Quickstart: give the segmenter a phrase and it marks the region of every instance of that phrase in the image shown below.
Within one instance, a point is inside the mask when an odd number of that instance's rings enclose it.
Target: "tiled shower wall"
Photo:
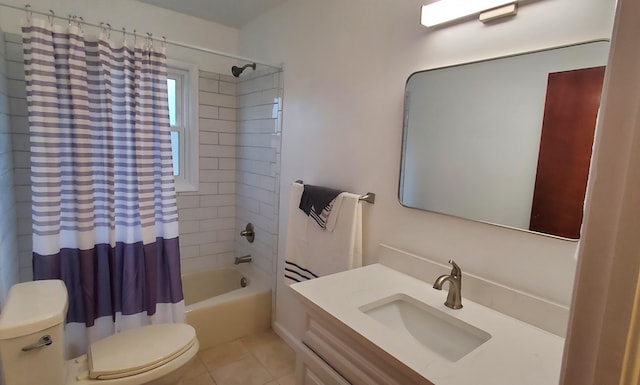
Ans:
[[[246,72],[239,78],[237,87],[238,93],[237,177],[236,232],[242,231],[247,223],[252,223],[255,229],[255,243],[249,243],[244,238],[236,237],[236,254],[241,255],[250,254],[253,258],[253,263],[270,277],[273,283],[275,274],[277,253],[278,225],[278,211],[282,102],[283,90],[281,72],[254,71],[256,72]]]
[[[199,79],[199,188],[198,192],[178,193],[178,200],[180,227],[180,238],[182,265],[183,272],[196,271],[231,264],[235,256],[234,249],[235,227],[236,157],[236,79],[230,76],[201,71]]]
[[[21,35],[6,33],[5,38],[6,42],[7,74],[9,84],[10,108],[10,121],[12,136],[15,193],[17,221],[18,243],[18,260],[20,281],[27,281],[32,279],[31,257],[32,252],[31,229],[31,195],[30,172],[29,132],[28,125],[26,95],[26,87],[24,79],[24,68]]]
[[[10,286],[19,281],[18,253],[15,201],[14,194],[12,144],[10,126],[9,81],[7,77],[7,63],[6,59],[4,35],[0,28],[0,214],[0,306],[3,305]]]
[[[256,73],[243,75],[240,82],[231,76],[201,71],[199,77],[199,191],[178,193],[182,271],[189,272],[232,264],[235,255],[252,254],[256,265],[271,276],[277,253],[277,173],[279,169],[281,90],[279,73]],[[6,34],[7,71],[12,138],[17,221],[19,268],[21,281],[32,280],[32,275],[30,158],[24,69],[20,34]],[[249,249],[245,239],[239,239],[239,231],[248,220],[256,225],[256,241]]]

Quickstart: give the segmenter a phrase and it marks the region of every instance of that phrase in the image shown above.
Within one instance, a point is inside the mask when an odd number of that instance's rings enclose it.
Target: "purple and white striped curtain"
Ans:
[[[70,295],[67,317],[67,354],[72,355],[84,352],[88,343],[128,328],[159,322],[183,322],[184,305],[180,274],[178,235],[178,219],[174,185],[166,77],[166,58],[164,50],[156,50],[147,42],[132,48],[123,43],[112,42],[102,35],[94,40],[85,38],[83,30],[75,25],[54,26],[44,20],[33,19],[23,26],[23,35],[31,145],[31,173],[33,201],[33,255],[34,279],[63,279]]]

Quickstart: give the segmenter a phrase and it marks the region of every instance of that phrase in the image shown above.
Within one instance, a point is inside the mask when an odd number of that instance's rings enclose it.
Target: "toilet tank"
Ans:
[[[43,280],[16,284],[10,289],[5,306],[0,314],[0,358],[2,362],[3,372],[6,385],[64,385],[64,324],[68,303],[67,289],[61,280]]]

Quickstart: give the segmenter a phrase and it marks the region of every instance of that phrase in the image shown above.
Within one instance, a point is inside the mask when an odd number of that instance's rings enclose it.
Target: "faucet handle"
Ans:
[[[459,267],[453,259],[451,259],[448,261],[452,266],[451,275],[455,277],[460,277],[462,274],[461,268]]]

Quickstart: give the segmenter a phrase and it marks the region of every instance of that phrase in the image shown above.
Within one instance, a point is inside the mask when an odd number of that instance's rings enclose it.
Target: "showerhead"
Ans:
[[[232,67],[231,71],[234,77],[239,78],[239,77],[243,72],[246,68],[250,67],[251,68],[255,71],[256,69],[256,63],[250,63],[252,64],[247,64],[242,67],[234,66]]]

